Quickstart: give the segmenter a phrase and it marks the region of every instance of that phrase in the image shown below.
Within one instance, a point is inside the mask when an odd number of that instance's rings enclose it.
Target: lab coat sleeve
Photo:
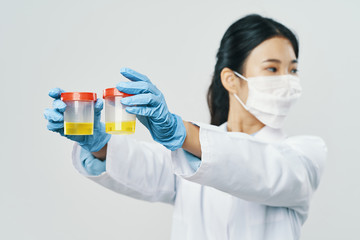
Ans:
[[[81,151],[81,147],[77,144],[74,145],[73,154],[73,163],[76,169],[83,175],[95,182],[105,187],[118,193],[123,194],[138,199],[153,202],[163,202],[173,204],[176,194],[176,175],[173,173],[171,163],[171,152],[161,145],[156,143],[150,143],[137,141],[126,136],[119,136],[113,135],[108,143],[106,161],[106,171],[96,177],[87,172],[83,165],[80,157]]]
[[[290,138],[278,143],[269,143],[258,140],[246,134],[222,132],[210,127],[200,127],[200,141],[202,153],[200,167],[196,170],[190,168],[186,151],[179,149],[172,153],[173,164],[175,174],[185,179],[204,185],[212,187],[245,200],[267,205],[293,208],[304,214],[308,209],[308,204],[312,194],[318,186],[323,170],[327,151],[324,143],[319,137],[303,136]]]

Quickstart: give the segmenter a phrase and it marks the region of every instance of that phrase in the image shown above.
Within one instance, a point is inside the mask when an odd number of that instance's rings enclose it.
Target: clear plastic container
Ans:
[[[125,97],[132,96],[134,95],[124,93],[119,91],[115,88],[108,88],[103,91],[103,97],[105,101],[105,124],[106,132],[112,134],[133,134],[135,131],[136,115],[127,113],[125,109],[125,106],[121,104],[121,99]]]
[[[93,135],[94,117],[94,104],[97,98],[96,93],[84,92],[67,92],[61,94],[61,100],[65,102],[66,106],[66,109],[64,113],[64,135]]]

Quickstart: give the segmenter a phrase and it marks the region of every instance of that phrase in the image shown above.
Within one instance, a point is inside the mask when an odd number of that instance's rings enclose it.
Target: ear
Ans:
[[[237,93],[238,87],[239,89],[240,82],[239,80],[232,70],[226,67],[224,68],[223,68],[220,74],[220,76],[222,84],[224,87],[229,93],[230,94]]]

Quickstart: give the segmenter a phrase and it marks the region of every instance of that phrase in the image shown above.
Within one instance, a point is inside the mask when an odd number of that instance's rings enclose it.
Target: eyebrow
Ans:
[[[278,59],[266,59],[268,60],[264,60],[263,63],[266,62],[273,62],[280,63],[282,62]],[[290,62],[292,63],[298,63],[298,61],[299,60],[295,59]]]

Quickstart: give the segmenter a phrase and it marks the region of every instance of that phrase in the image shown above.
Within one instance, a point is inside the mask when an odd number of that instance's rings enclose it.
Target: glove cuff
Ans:
[[[96,144],[96,145],[90,147],[92,148],[88,150],[92,152],[97,152],[99,151],[107,144],[111,137],[111,135],[106,133],[102,133],[102,136],[99,136],[99,140]]]
[[[186,138],[186,129],[183,122],[181,117],[175,114],[172,114],[175,120],[175,125],[176,123],[174,134],[168,139],[167,140],[162,142],[163,145],[170,150],[173,151],[178,149],[181,148]]]

